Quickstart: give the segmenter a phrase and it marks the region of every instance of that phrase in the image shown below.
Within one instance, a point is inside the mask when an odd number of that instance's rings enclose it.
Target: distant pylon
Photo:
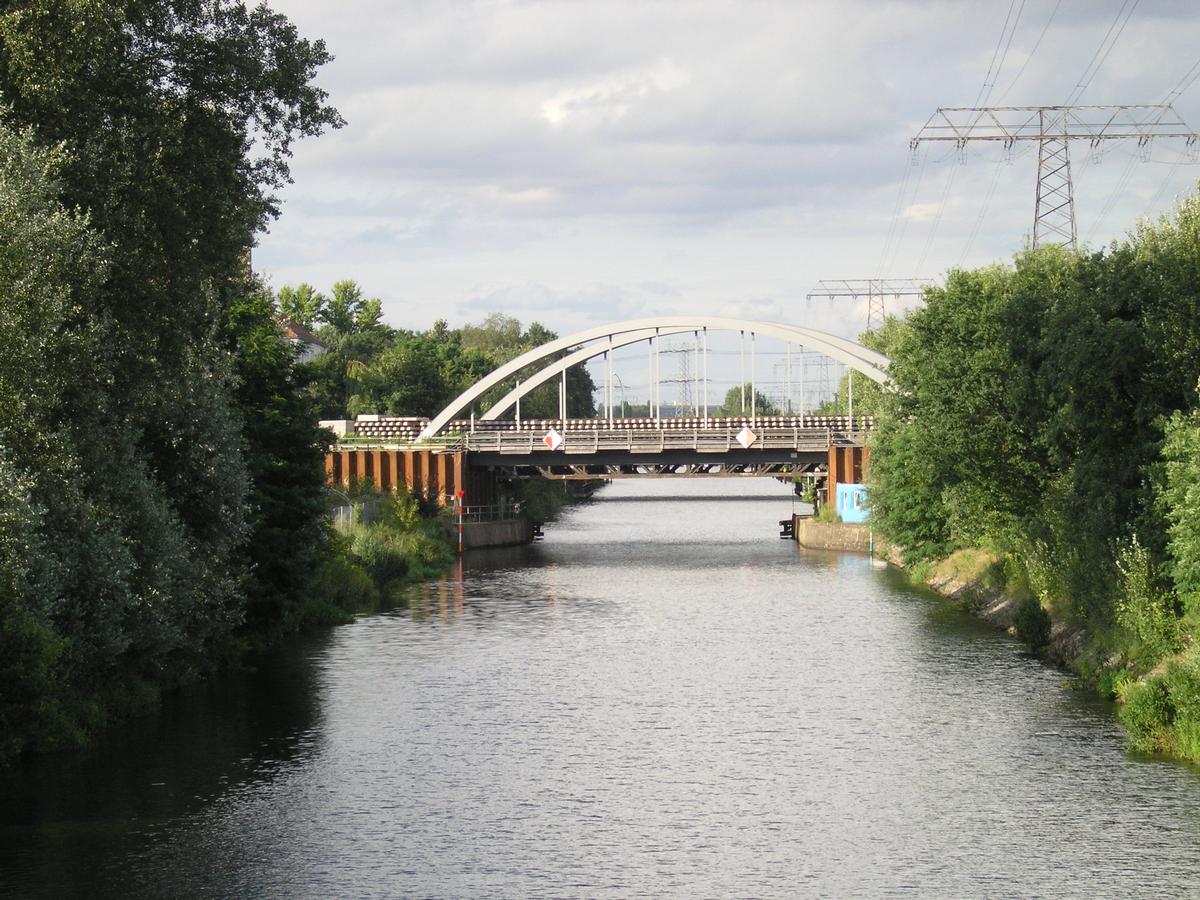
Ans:
[[[847,298],[856,300],[863,297],[867,297],[867,331],[882,324],[885,317],[885,297],[891,296],[896,299],[907,296],[923,297],[924,292],[931,282],[926,278],[876,278],[824,279],[818,282],[818,287],[807,294],[805,299],[822,298]]]
[[[696,409],[693,394],[693,381],[691,359],[694,348],[690,344],[672,344],[669,351],[677,354],[679,360],[678,369],[678,399],[677,414],[685,410],[694,415]]]
[[[954,141],[962,156],[969,141],[1001,141],[1008,152],[1018,140],[1039,142],[1039,161],[1032,246],[1056,242],[1074,248],[1077,238],[1068,144],[1073,140],[1087,140],[1094,150],[1103,140],[1136,139],[1140,151],[1145,157],[1154,138],[1183,138],[1190,153],[1195,154],[1199,136],[1181,118],[1170,103],[1165,104],[949,108],[939,108],[909,144],[914,153],[923,141]]]

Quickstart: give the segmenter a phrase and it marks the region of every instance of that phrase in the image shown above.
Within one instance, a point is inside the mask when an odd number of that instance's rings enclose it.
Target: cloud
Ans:
[[[419,2],[274,0],[306,35],[324,37],[337,59],[318,78],[350,123],[344,130],[298,145],[283,213],[255,252],[256,263],[278,283],[356,277],[384,300],[388,319],[418,328],[438,317],[480,318],[494,309],[540,319],[557,330],[644,312],[739,310],[759,318],[817,318],[832,328],[852,329],[861,311],[804,304],[804,292],[820,278],[943,272],[952,266],[1002,260],[1022,245],[1032,220],[1037,155],[1030,152],[1005,166],[994,148],[971,146],[961,166],[954,151],[927,154],[912,167],[906,142],[939,105],[969,105],[980,90],[1008,5],[924,0],[780,3],[709,0],[684,5],[666,0],[578,0],[574,2]],[[1064,0],[1038,49],[1030,55],[1051,8],[1027,3],[992,97],[1013,103],[1058,102],[1071,92],[1111,25],[1120,3]],[[1085,93],[1085,101],[1126,102],[1161,99],[1194,60],[1193,36],[1200,13],[1185,0],[1143,0]],[[1094,164],[1074,145],[1079,228],[1103,240],[1124,230],[1159,195],[1165,205],[1195,169],[1170,165],[1172,148],[1154,148],[1156,163],[1134,167],[1127,190],[1100,216],[1125,167],[1125,150],[1115,145],[1103,163]],[[1200,128],[1200,87],[1182,97],[1178,110]]]

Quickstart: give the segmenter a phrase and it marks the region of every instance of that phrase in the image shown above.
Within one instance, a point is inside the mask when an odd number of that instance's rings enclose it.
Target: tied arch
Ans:
[[[636,343],[689,332],[739,332],[772,337],[818,351],[880,384],[888,384],[887,366],[890,362],[886,356],[847,339],[806,327],[725,317],[697,316],[666,316],[629,320],[579,331],[545,343],[511,360],[463,392],[432,419],[420,435],[423,440],[436,435],[486,393],[528,367],[543,363],[542,367],[484,413],[483,420],[495,420],[527,393],[569,368],[613,350]],[[578,347],[561,360],[555,358],[558,354]]]

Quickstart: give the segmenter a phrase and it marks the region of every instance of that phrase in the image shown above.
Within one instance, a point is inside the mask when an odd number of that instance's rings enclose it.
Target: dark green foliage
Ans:
[[[162,687],[192,676],[231,652],[246,614],[244,591],[263,599],[280,580],[281,607],[252,619],[266,621],[296,599],[296,580],[314,551],[308,461],[317,450],[307,410],[294,405],[289,361],[276,354],[262,304],[245,281],[245,252],[276,206],[270,190],[285,182],[290,141],[340,122],[310,79],[327,57],[321,44],[308,44],[280,15],[234,2],[113,3],[108,0],[35,0],[0,4],[0,328],[0,658],[7,668],[0,683],[0,757],[32,742],[50,746],[78,741],[107,719],[151,706]],[[268,552],[253,538],[289,555],[275,572],[259,564]],[[282,507],[300,501],[290,521]]]
[[[309,363],[313,395],[321,418],[338,419],[365,413],[433,417],[458,395],[508,361],[557,337],[535,321],[523,332],[517,319],[494,313],[482,323],[452,330],[440,319],[429,331],[419,332],[392,329],[379,323],[379,301],[363,301],[361,291],[352,280],[335,283],[332,301],[320,301],[315,319],[327,323],[317,332],[331,350]],[[586,368],[577,365],[567,373],[567,404],[569,416],[588,417],[596,414],[593,397],[596,388]],[[522,418],[558,418],[558,384],[549,382],[532,392],[521,401]],[[303,298],[312,296],[310,287],[305,285],[281,288],[279,295],[280,312],[300,309]],[[482,397],[476,408],[480,414],[515,386],[516,377]]]
[[[1200,615],[1200,412],[1194,410],[1187,414],[1177,412],[1166,422],[1163,454],[1164,460],[1159,483],[1158,508],[1167,522],[1167,543],[1170,553],[1170,568],[1175,588],[1186,610]]]
[[[533,522],[544,522],[552,520],[572,499],[564,483],[540,478],[520,479],[515,484],[515,494],[525,516]]]
[[[941,556],[957,548],[980,544],[1004,552],[1051,609],[1089,626],[1102,665],[1089,665],[1090,677],[1117,690],[1126,704],[1122,714],[1137,747],[1200,760],[1200,656],[1195,649],[1200,603],[1200,424],[1196,392],[1200,358],[1200,198],[1182,203],[1174,220],[1140,226],[1130,238],[1101,253],[1070,254],[1054,247],[1018,255],[1014,267],[950,273],[945,289],[929,292],[927,307],[909,316],[888,346],[896,390],[883,398],[872,459],[873,513],[877,526],[914,560]],[[1017,628],[1033,644],[1044,631],[1042,605],[1028,602]]]
[[[364,611],[363,600],[390,600],[399,586],[409,582],[439,576],[454,560],[449,523],[443,516],[425,516],[416,500],[408,494],[378,494],[365,490],[358,499],[367,499],[376,513],[370,522],[353,526],[347,534],[338,536],[333,548],[341,553],[332,557],[326,571],[321,574],[321,581],[328,583],[330,571],[341,572],[348,567],[364,574],[373,589],[360,592],[359,604],[348,611]],[[350,578],[351,589],[361,579],[351,571]],[[352,598],[344,595],[338,602],[343,603]]]
[[[245,625],[253,632],[294,629],[299,624],[300,611],[309,592],[313,571],[325,554],[326,537],[323,464],[327,433],[317,429],[315,407],[307,394],[304,371],[294,363],[292,349],[280,339],[271,294],[260,286],[250,286],[245,295],[231,303],[226,320],[226,340],[234,359],[237,400],[243,421],[244,457],[252,488],[249,500],[249,536],[243,547],[247,574]]]
[[[751,415],[752,407],[755,414],[761,416],[771,416],[780,415],[781,411],[776,408],[761,391],[754,391],[749,381],[742,385],[735,385],[728,390],[722,403],[714,415],[737,417]]]
[[[1051,620],[1039,601],[1035,598],[1030,597],[1025,599],[1020,606],[1014,620],[1014,625],[1018,638],[1025,642],[1035,653],[1049,644],[1051,633]]]
[[[1162,670],[1135,684],[1129,685],[1124,695],[1121,717],[1129,732],[1132,746],[1144,752],[1158,752],[1200,763],[1200,653],[1194,650],[1168,662]]]
[[[1106,254],[1074,255],[1053,247],[1018,255],[1014,267],[951,273],[944,289],[929,292],[926,307],[910,315],[889,348],[896,391],[885,397],[871,466],[876,485],[872,498],[877,521],[912,558],[933,558],[957,547],[983,545],[1019,554],[1040,546],[1061,580],[1059,602],[1069,603],[1076,617],[1098,624],[1112,623],[1118,578],[1112,548],[1136,532],[1154,553],[1165,549],[1165,530],[1147,481],[1157,464],[1163,416],[1191,401],[1179,388],[1176,346],[1193,340],[1200,324],[1173,318],[1174,338],[1157,324],[1164,301],[1153,268],[1164,265],[1165,232],[1143,233]],[[1178,254],[1196,253],[1196,245],[1175,243]],[[1152,258],[1143,245],[1153,236],[1157,252]]]

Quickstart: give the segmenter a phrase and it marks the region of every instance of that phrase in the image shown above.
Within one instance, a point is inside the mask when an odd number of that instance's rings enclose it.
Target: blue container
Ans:
[[[844,522],[851,523],[858,523],[867,522],[869,515],[866,484],[836,484],[836,510]]]

